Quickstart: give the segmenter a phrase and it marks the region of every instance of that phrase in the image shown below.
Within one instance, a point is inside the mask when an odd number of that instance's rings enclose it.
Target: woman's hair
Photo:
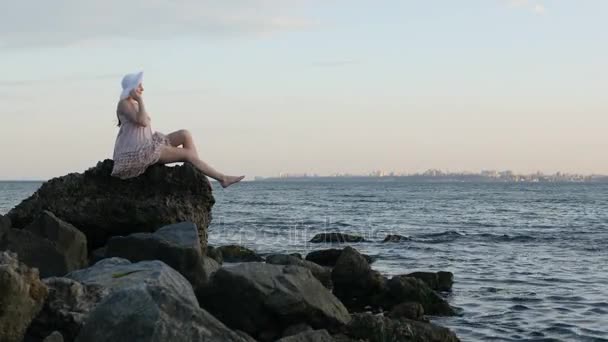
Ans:
[[[121,125],[121,121],[119,116],[117,112],[117,119],[118,121],[117,126],[120,127]]]

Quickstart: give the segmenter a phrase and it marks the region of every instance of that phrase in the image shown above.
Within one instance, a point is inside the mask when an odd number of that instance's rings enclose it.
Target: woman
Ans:
[[[113,155],[114,165],[111,175],[123,179],[135,177],[143,173],[152,164],[159,163],[190,162],[206,175],[216,180],[225,188],[243,179],[245,176],[229,176],[219,172],[200,159],[192,137],[189,131],[181,130],[165,135],[158,132],[153,133],[150,124],[151,120],[146,110],[142,96],[144,89],[142,85],[143,72],[125,75],[122,80],[122,92],[117,106],[118,126],[120,127],[116,141]]]

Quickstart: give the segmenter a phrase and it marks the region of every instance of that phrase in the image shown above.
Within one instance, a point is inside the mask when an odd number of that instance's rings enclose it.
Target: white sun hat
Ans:
[[[122,87],[122,91],[120,95],[121,100],[126,98],[129,97],[131,91],[136,88],[142,82],[143,76],[143,71],[136,73],[128,74],[124,76],[121,82]]]

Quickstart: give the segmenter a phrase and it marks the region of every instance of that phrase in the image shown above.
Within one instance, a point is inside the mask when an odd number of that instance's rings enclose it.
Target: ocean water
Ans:
[[[225,190],[216,187],[214,194],[217,201],[214,208],[209,241],[212,245],[239,243],[263,253],[286,252],[307,252],[329,246],[306,243],[316,232],[337,231],[362,235],[371,242],[356,244],[356,248],[377,258],[374,268],[390,276],[421,270],[454,272],[455,278],[454,290],[446,299],[461,312],[457,317],[433,318],[435,322],[452,328],[463,341],[608,341],[608,184],[470,183],[414,183],[398,181],[320,181],[244,182]],[[0,213],[4,213],[36,190],[41,183],[0,183]],[[399,243],[381,243],[388,233],[410,236],[413,240]]]

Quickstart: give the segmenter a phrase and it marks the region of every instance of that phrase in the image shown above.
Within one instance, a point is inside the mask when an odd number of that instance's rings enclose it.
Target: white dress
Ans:
[[[111,175],[123,179],[140,176],[151,165],[157,163],[160,157],[161,149],[163,145],[171,146],[169,140],[164,134],[157,132],[153,133],[150,125],[144,127],[135,123],[134,118],[123,113],[118,113],[118,115],[121,125],[116,139],[113,156],[114,163]]]

